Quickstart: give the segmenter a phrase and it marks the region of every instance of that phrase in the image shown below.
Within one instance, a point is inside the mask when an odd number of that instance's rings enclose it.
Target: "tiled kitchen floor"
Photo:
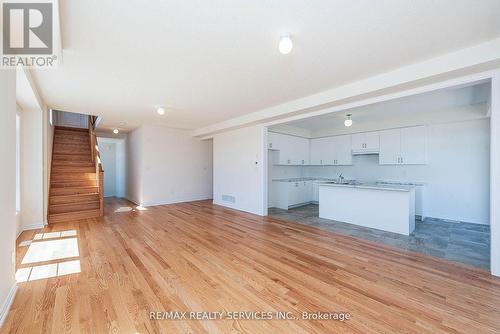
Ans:
[[[269,208],[269,216],[290,220],[300,223],[337,233],[347,235],[425,254],[482,268],[489,269],[490,263],[490,226],[467,223],[450,222],[438,219],[428,218],[423,221],[416,221],[416,227],[413,233],[409,236],[354,225],[321,218],[318,217],[318,205],[312,204],[288,210]]]

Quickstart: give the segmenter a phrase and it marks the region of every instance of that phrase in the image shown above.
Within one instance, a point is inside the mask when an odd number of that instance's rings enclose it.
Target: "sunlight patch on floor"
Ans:
[[[124,212],[129,212],[133,210],[133,208],[129,207],[120,207],[113,212],[117,213]]]
[[[41,279],[45,279],[53,277],[58,277],[73,274],[80,273],[81,269],[80,260],[72,260],[74,261],[69,261],[57,263],[38,266],[22,268],[18,269],[15,276],[18,283],[37,280]]]
[[[67,230],[65,231],[53,232],[41,233],[35,234],[33,240],[38,241],[36,240],[41,240],[57,238],[70,237],[78,235],[76,230]]]
[[[79,252],[77,238],[68,238],[66,239],[51,240],[43,241],[33,242],[29,247],[26,254],[22,260],[22,264],[26,264],[47,261],[55,260],[72,257],[79,257]]]

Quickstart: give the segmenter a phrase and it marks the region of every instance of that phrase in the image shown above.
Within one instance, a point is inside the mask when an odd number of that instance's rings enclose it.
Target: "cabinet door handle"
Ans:
[[[401,157],[401,163],[403,163],[403,157]]]

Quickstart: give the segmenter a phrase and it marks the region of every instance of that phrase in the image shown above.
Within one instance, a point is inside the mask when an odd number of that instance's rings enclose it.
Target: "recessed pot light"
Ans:
[[[164,115],[165,113],[165,108],[163,107],[158,107],[157,109],[157,113],[160,115]]]
[[[119,132],[119,130],[118,129],[114,129],[113,132],[114,134],[118,134]]]
[[[291,52],[293,47],[293,43],[290,36],[288,35],[284,36],[283,35],[280,39],[279,46],[279,51],[283,54],[287,54]]]

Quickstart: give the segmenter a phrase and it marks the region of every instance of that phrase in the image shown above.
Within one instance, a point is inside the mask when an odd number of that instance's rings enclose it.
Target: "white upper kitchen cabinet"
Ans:
[[[268,132],[268,149],[273,149],[278,150],[280,146],[280,140],[282,136],[281,135],[274,132]]]
[[[352,136],[348,135],[332,137],[333,141],[333,165],[352,165],[351,141],[351,137]]]
[[[310,165],[333,165],[333,152],[334,142],[333,137],[326,137],[320,138],[311,139],[310,144]]]
[[[310,143],[310,163],[313,165],[352,165],[351,142],[351,138],[350,134],[345,136],[336,136],[312,139]]]
[[[296,165],[308,165],[309,163],[309,139],[300,137],[292,137],[293,139],[293,146],[294,144],[293,153],[293,157],[292,159]]]
[[[353,154],[371,154],[379,152],[379,132],[367,132],[365,133],[360,133],[351,135],[352,144],[351,149]]]
[[[422,164],[426,164],[426,126],[420,126],[416,127],[380,131],[380,143],[379,164],[384,165],[399,164],[399,165]]]
[[[379,164],[384,165],[399,164],[401,152],[401,129],[390,130],[380,131],[379,136],[380,140],[379,157]]]
[[[284,165],[305,165],[309,164],[309,139],[288,135],[281,134],[272,132],[268,132],[268,149],[279,150],[279,164]]]

